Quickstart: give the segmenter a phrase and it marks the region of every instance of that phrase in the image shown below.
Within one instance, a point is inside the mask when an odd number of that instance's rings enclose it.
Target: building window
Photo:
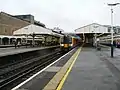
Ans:
[[[120,28],[118,28],[118,33],[120,33]]]

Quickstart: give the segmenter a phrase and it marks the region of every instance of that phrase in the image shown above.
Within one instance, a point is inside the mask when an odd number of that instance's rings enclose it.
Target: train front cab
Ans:
[[[66,52],[70,50],[72,48],[68,45],[70,44],[62,44],[60,47],[61,51]]]
[[[69,51],[71,46],[70,46],[72,42],[72,41],[71,37],[67,36],[63,36],[62,38],[61,36],[60,49],[63,51]]]
[[[70,36],[68,37],[64,37],[60,40],[62,41],[60,46],[62,47],[60,47],[62,51],[68,51],[72,49],[78,45],[79,45],[80,41],[80,38],[72,37],[74,36]]]

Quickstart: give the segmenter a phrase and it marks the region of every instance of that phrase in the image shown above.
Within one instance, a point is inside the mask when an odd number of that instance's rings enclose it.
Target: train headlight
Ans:
[[[61,44],[61,46],[64,46],[64,44]]]
[[[73,46],[73,44],[70,44],[70,46]]]

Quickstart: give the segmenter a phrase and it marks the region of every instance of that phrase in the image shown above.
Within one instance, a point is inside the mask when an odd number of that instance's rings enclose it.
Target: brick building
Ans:
[[[30,24],[31,23],[17,18],[13,16],[3,12],[0,12],[0,35],[12,35],[14,31],[26,26]]]
[[[4,12],[0,12],[0,35],[13,35],[13,32],[19,29],[29,25],[32,24],[43,27],[45,27],[45,25],[44,24],[39,22],[39,21],[34,20],[34,16],[29,14],[27,15],[15,15],[15,16],[8,14]]]

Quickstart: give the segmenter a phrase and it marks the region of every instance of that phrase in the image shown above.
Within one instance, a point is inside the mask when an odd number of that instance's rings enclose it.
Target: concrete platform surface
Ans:
[[[58,47],[56,46],[49,46],[47,47],[32,47],[32,48],[30,47],[26,48],[27,47],[23,47],[17,48],[15,50],[15,47],[5,48],[0,48],[0,57],[3,56],[11,55],[21,53],[32,51],[43,49],[53,47]]]
[[[112,66],[109,67],[108,64],[104,63],[106,62],[104,61],[100,58],[100,56],[99,52],[92,48],[83,47],[74,65],[73,66],[73,67],[66,80],[65,81],[64,86],[63,84],[62,90],[120,90],[120,85],[119,78],[114,74],[115,72],[111,71]],[[118,73],[120,73],[120,72],[116,72]]]
[[[101,51],[97,52],[102,58],[106,59],[111,63],[120,71],[120,48],[114,48],[114,56],[115,57],[111,58],[111,48],[109,47],[105,47],[107,48],[100,47],[103,49]]]

